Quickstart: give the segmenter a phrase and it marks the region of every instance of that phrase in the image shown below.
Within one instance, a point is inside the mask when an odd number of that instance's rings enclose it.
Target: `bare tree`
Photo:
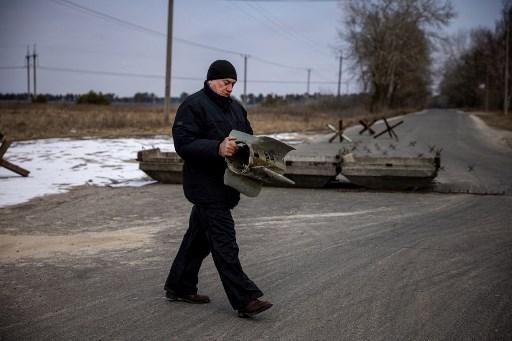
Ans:
[[[461,107],[482,108],[494,110],[503,108],[506,102],[505,96],[511,97],[505,94],[505,84],[510,83],[510,77],[507,77],[507,65],[509,76],[511,69],[510,57],[506,53],[507,39],[511,39],[507,33],[507,25],[512,19],[512,9],[509,1],[505,1],[501,17],[497,23],[494,30],[487,28],[479,28],[472,31],[465,40],[457,37],[448,40],[450,44],[448,56],[443,69],[443,78],[440,84],[440,93],[450,106]]]
[[[342,37],[350,46],[350,57],[359,67],[361,80],[369,85],[368,89],[371,95],[371,110],[375,111],[381,106],[412,105],[421,103],[428,95],[431,82],[430,73],[432,42],[437,36],[438,29],[447,24],[454,15],[450,1],[429,0],[349,0],[342,5],[345,13],[344,28],[340,33]]]

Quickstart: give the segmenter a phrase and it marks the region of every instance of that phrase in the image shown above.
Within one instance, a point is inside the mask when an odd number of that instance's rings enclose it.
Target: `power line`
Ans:
[[[155,74],[148,74],[130,73],[120,72],[104,71],[88,70],[84,69],[66,68],[60,67],[42,66],[38,66],[42,70],[50,71],[65,72],[73,73],[88,74],[92,74],[109,76],[132,77],[145,78],[160,79],[164,79],[164,76]],[[179,79],[177,76],[173,78]]]
[[[328,55],[317,50],[320,48],[322,51],[324,47],[297,33],[289,26],[281,23],[278,19],[273,17],[265,10],[252,4],[246,4],[252,8],[252,11],[260,13],[261,18],[254,15],[249,11],[248,11],[238,4],[234,3],[232,4],[236,5],[231,8],[235,8],[249,17],[264,25],[270,23],[270,28],[275,32],[281,35],[287,39],[308,43],[311,48],[307,49],[324,57]],[[307,69],[305,66],[301,69]]]
[[[102,71],[82,69],[70,68],[55,67],[47,66],[38,66],[39,69],[47,71],[52,71],[73,73],[86,74],[91,74],[109,76],[132,77],[140,78],[161,79],[165,78],[162,75],[150,74],[128,73],[126,72],[120,72]],[[248,80],[249,83],[258,83],[281,84],[306,84],[306,81],[284,80]],[[172,76],[173,79],[181,80],[204,81],[204,78],[197,77],[179,76]],[[312,81],[309,83],[322,84],[337,84],[337,81]]]
[[[68,0],[48,0],[54,3],[80,12],[109,22],[133,29],[140,32],[146,33],[160,37],[165,38],[166,34],[156,30],[110,15],[84,6],[80,5]],[[242,56],[249,56],[249,54],[242,52],[220,48],[178,37],[172,36],[175,40],[189,45],[219,52]],[[268,61],[251,55],[251,58],[258,58],[259,61],[270,64],[282,67],[294,69],[308,69],[305,67],[296,67]]]
[[[79,11],[80,12],[97,17],[110,22],[118,24],[147,33],[159,36],[165,37],[164,33],[148,28],[141,25],[130,22],[108,14],[86,7],[67,0],[48,0],[62,6]]]
[[[268,11],[264,8],[256,4],[248,3],[247,5],[254,9],[273,25],[283,32],[287,34],[294,39],[299,40],[308,44],[313,47],[313,51],[324,55],[323,52],[317,51],[318,47],[323,50],[325,47],[310,39],[302,34],[297,33],[294,28],[275,17]]]
[[[256,7],[255,5],[251,3],[247,3],[246,5],[252,8],[253,11],[259,13],[264,20],[264,21],[268,22],[273,29],[274,30],[278,33],[280,33],[287,37],[287,38],[296,39],[295,35],[291,33],[286,30],[277,22],[271,17],[269,16],[265,13],[263,11],[260,7]],[[251,17],[255,18],[252,14],[245,11],[238,7],[241,10],[248,15],[253,16]]]
[[[94,17],[102,19],[108,22],[127,27],[135,30],[141,32],[164,38],[166,37],[166,34],[162,32],[134,23],[119,18],[93,9],[83,6],[67,0],[48,0],[62,6],[69,8]],[[212,50],[220,52],[238,55],[243,55],[244,53],[236,51],[219,48],[177,37],[173,35],[173,39],[189,45]]]
[[[309,68],[303,67],[299,67],[287,65],[270,61],[267,60],[256,56],[249,56],[254,60],[259,61],[259,62],[284,68],[299,70],[306,70]]]
[[[259,83],[280,84],[306,84],[309,82],[305,81],[284,80],[248,80],[249,83]],[[333,81],[311,81],[308,83],[315,84],[337,84],[337,82]]]
[[[20,69],[24,69],[27,67],[25,66],[0,66],[0,69],[3,70],[9,70]]]
[[[246,55],[245,53],[241,52],[240,52],[214,47],[200,43],[194,42],[186,39],[180,38],[174,36],[173,38],[177,41],[190,45],[203,48],[208,49],[219,52],[242,56]]]
[[[89,8],[68,0],[48,0],[56,4],[79,12],[88,15],[141,32],[164,38],[168,35],[153,29],[122,19],[118,17]],[[155,74],[146,74],[108,71],[86,70],[82,69],[57,67],[40,66],[40,70],[49,71],[66,72],[88,74],[92,74],[110,76],[133,77],[159,79],[163,79],[163,76]],[[316,81],[310,82],[310,78],[311,68],[293,66],[271,61],[255,56],[250,56],[256,61],[284,68],[299,70],[308,70],[308,81],[274,80],[249,80],[249,83],[265,83],[288,84],[302,84],[307,83],[309,88],[309,83],[324,84],[334,84],[337,82],[331,81]],[[215,51],[242,56],[247,61],[248,54],[236,51],[215,47],[181,38],[173,37],[177,41],[194,46]],[[271,16],[263,13],[261,8],[250,5],[255,9],[276,27],[281,29],[281,31],[292,37],[300,37],[297,33],[284,30],[285,26]],[[195,77],[186,77],[174,76],[173,79],[199,81],[204,79]],[[35,89],[35,64],[36,56],[34,47],[34,91]],[[1,69],[21,69],[25,67],[4,67]]]

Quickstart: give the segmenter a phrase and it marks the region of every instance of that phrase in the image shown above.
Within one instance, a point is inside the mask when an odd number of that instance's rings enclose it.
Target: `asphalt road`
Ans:
[[[440,173],[439,182],[449,186],[456,183],[471,188],[491,188],[505,195],[480,195],[424,192],[410,193],[333,189],[297,189],[267,188],[255,199],[244,198],[234,212],[243,268],[276,306],[254,319],[238,319],[229,305],[210,257],[206,259],[200,273],[200,292],[211,296],[212,302],[206,306],[167,302],[163,296],[163,282],[186,227],[190,205],[184,198],[179,185],[153,185],[140,188],[107,188],[83,187],[66,194],[55,195],[0,210],[0,339],[13,340],[235,340],[262,339],[297,340],[512,340],[512,179],[512,151],[496,133],[465,113],[433,111],[405,116],[403,124],[395,129],[401,141],[377,140],[379,152],[393,143],[416,152],[433,144],[443,149],[444,172]]]

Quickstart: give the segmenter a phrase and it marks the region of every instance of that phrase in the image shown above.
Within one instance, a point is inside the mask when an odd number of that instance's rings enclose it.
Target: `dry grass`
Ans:
[[[2,133],[12,139],[16,140],[40,138],[59,137],[100,136],[104,137],[113,136],[144,135],[149,134],[169,134],[169,129],[163,122],[162,110],[153,107],[137,106],[107,106],[60,104],[10,104],[0,106],[0,129]]]
[[[295,131],[322,131],[331,132],[326,127],[328,123],[338,128],[338,121],[342,118],[344,127],[355,125],[362,119],[369,119],[394,116],[408,112],[405,110],[397,110],[372,114],[362,107],[348,109],[324,108],[317,108],[313,106],[290,105],[273,108],[257,107],[249,111],[249,118],[254,129],[258,133],[288,132]]]
[[[170,133],[170,128],[174,119],[175,109],[172,110],[170,123],[163,123],[163,111],[161,107],[134,105],[112,105],[108,106],[61,104],[1,104],[0,109],[0,132],[12,140],[21,140],[42,138],[95,136],[104,137],[166,135]],[[288,105],[273,108],[255,107],[249,109],[249,118],[256,133],[262,134],[267,133],[301,131],[326,131],[326,125],[330,123],[336,126],[339,119],[343,119],[345,126],[356,124],[359,119],[376,117],[391,116],[403,113],[403,110],[377,114],[370,114],[365,110],[360,108],[340,110],[315,106]]]

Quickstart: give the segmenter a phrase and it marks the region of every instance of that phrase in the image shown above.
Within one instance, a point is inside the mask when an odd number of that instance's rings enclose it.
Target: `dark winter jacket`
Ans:
[[[203,89],[189,96],[178,108],[172,131],[175,149],[179,156],[184,159],[183,174],[183,187],[186,198],[192,203],[202,205],[212,205],[232,208],[237,205],[240,198],[239,192],[232,188],[224,185],[223,177],[226,166],[225,160],[218,153],[220,143],[227,137],[232,129],[252,134],[253,132],[247,117],[247,111],[238,103],[230,98],[217,95],[205,81]]]

